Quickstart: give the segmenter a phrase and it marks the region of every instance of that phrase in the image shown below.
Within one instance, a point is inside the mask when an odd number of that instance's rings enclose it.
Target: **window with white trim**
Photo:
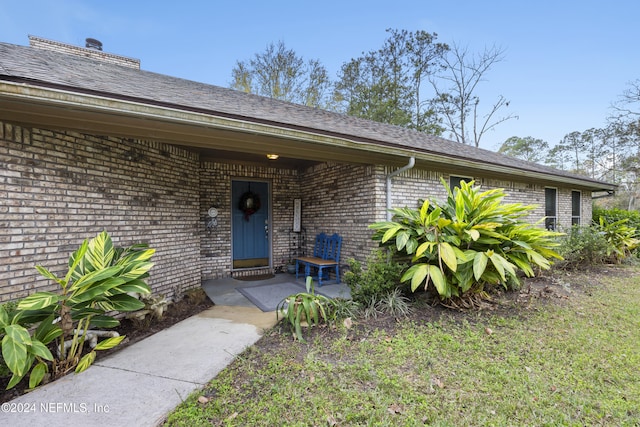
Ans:
[[[581,191],[571,191],[571,204],[572,210],[571,225],[581,225]]]
[[[545,188],[545,228],[548,230],[556,230],[557,224],[557,190],[554,188]]]

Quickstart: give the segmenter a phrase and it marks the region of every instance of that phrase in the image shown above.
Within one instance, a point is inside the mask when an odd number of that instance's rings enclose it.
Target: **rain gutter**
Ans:
[[[386,201],[387,221],[391,220],[392,216],[390,211],[391,207],[392,180],[392,178],[408,170],[413,168],[415,165],[415,157],[411,156],[409,160],[408,164],[394,171],[387,175],[386,180]]]

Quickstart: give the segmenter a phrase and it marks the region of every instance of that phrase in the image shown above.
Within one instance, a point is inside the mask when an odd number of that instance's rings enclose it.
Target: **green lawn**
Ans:
[[[573,290],[569,299],[534,300],[531,306],[498,315],[487,312],[445,316],[434,322],[423,324],[410,320],[400,322],[392,330],[370,329],[360,324],[357,332],[345,331],[335,334],[316,334],[305,344],[291,341],[290,336],[271,335],[244,353],[200,392],[194,394],[170,415],[167,425],[176,426],[218,425],[233,426],[338,426],[491,425],[580,426],[587,425],[640,426],[640,269],[625,268],[613,274],[591,275],[588,281],[601,283],[597,286],[585,285]],[[588,279],[572,276],[569,280],[577,283]]]

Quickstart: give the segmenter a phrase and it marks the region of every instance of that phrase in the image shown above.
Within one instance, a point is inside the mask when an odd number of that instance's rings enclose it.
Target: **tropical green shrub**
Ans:
[[[636,238],[637,234],[637,229],[628,225],[629,219],[626,218],[609,223],[602,215],[599,219],[599,224],[596,228],[603,237],[607,243],[607,254],[613,262],[617,263],[621,262],[637,249],[640,243],[640,239]]]
[[[41,381],[47,370],[47,361],[53,360],[53,356],[46,346],[56,335],[48,335],[39,327],[32,336],[28,329],[31,325],[28,321],[20,318],[20,313],[16,303],[0,304],[0,338],[2,338],[2,357],[0,357],[0,372],[4,377],[11,373],[12,377],[6,389],[14,387],[20,381],[33,365],[37,361],[32,371],[29,385],[32,388]]]
[[[350,268],[344,275],[344,279],[350,289],[352,299],[362,304],[368,303],[372,300],[378,300],[398,288],[402,290],[408,287],[401,283],[400,278],[403,271],[406,267],[406,264],[402,264],[394,260],[392,252],[386,249],[377,249],[368,256],[366,263],[366,270],[363,268],[361,263],[354,259],[350,259],[347,261]]]
[[[634,213],[617,209],[613,210],[598,210],[593,226],[587,227],[573,226],[561,240],[560,253],[565,260],[560,265],[565,268],[571,268],[608,263],[620,263],[626,259],[635,252],[637,253],[640,242],[638,230],[629,224]]]
[[[560,244],[558,251],[563,258],[559,265],[561,268],[572,269],[589,266],[603,264],[608,260],[608,243],[603,234],[594,226],[588,227],[573,225],[560,240]]]
[[[15,311],[15,307],[17,306],[17,302],[11,302],[0,304],[0,312],[4,311],[4,312],[8,314],[0,314],[0,319],[4,319],[6,315],[6,323],[0,323],[0,339],[3,338],[4,332],[4,327],[13,316],[12,312]],[[1,339],[0,340],[0,377],[5,377],[11,375],[11,372],[7,366],[2,355],[1,346]]]
[[[627,221],[623,224],[627,227],[635,229],[635,233],[631,237],[635,239],[640,239],[640,212],[636,210],[631,211],[620,209],[604,209],[594,206],[593,211],[593,224],[599,227],[601,218],[605,224],[613,224],[625,219]],[[640,251],[636,244],[635,248],[627,248],[629,252],[626,254],[635,254],[636,257],[640,258]],[[626,259],[626,256],[622,259]]]
[[[291,295],[278,304],[277,311],[277,317],[280,313],[290,324],[295,337],[301,342],[305,342],[302,333],[302,323],[306,322],[309,327],[323,323],[328,323],[332,317],[333,309],[333,300],[323,295],[315,293],[312,276],[306,277],[306,292],[302,292]]]
[[[502,189],[494,189],[481,192],[479,186],[464,181],[452,192],[446,182],[441,182],[449,194],[445,204],[426,200],[419,209],[403,208],[391,210],[394,216],[392,221],[379,222],[369,226],[375,230],[374,238],[384,245],[393,245],[398,250],[412,256],[412,264],[403,275],[401,281],[410,281],[413,292],[422,285],[426,290],[431,283],[442,300],[449,300],[455,297],[464,298],[484,295],[485,286],[502,284],[506,288],[510,282],[519,284],[519,270],[528,276],[534,276],[534,268],[549,269],[553,258],[562,258],[554,249],[558,245],[557,238],[560,234],[526,223],[521,219],[534,207],[501,202],[505,195]]]
[[[605,223],[610,224],[622,220],[627,219],[626,225],[636,229],[635,238],[640,238],[640,212],[635,210],[632,211],[620,209],[604,209],[594,205],[592,215],[593,225],[600,225],[600,219],[604,218]]]
[[[108,313],[134,311],[143,308],[144,304],[131,294],[146,294],[151,291],[144,280],[153,264],[149,261],[155,250],[142,245],[135,245],[128,248],[115,248],[107,232],[102,232],[94,238],[83,243],[69,258],[67,274],[61,279],[42,266],[35,267],[43,276],[56,282],[60,287],[60,292],[38,292],[19,301],[15,314],[11,318],[8,312],[0,308],[0,330],[5,330],[2,342],[2,356],[13,375],[7,388],[15,386],[27,373],[31,372],[29,384],[32,389],[41,382],[48,368],[46,361],[51,361],[54,377],[62,375],[73,369],[78,373],[86,369],[95,361],[96,351],[109,349],[119,344],[124,337],[116,336],[100,341],[88,354],[82,355],[89,328],[112,328],[119,325],[119,321]],[[56,340],[55,358],[46,346]],[[24,324],[39,324],[31,335]]]
[[[29,385],[31,389],[41,382],[48,369],[47,361],[53,361],[53,356],[47,346],[53,339],[61,333],[53,328],[50,320],[44,322],[32,333],[28,330],[29,322],[22,319],[20,310],[9,310],[0,304],[0,337],[2,337],[2,362],[11,373],[12,377],[6,389],[14,387],[27,373],[31,372]]]

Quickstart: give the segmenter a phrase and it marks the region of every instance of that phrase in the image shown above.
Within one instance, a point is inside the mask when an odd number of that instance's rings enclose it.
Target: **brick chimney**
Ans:
[[[90,38],[86,39],[86,47],[80,47],[29,35],[30,46],[34,48],[41,49],[90,58],[92,59],[137,69],[140,69],[140,60],[103,52],[102,49],[102,43],[95,39]]]

